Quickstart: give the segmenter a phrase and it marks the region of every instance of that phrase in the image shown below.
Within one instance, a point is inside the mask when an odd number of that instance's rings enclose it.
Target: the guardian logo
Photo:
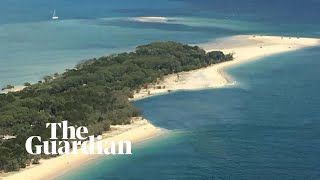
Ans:
[[[114,142],[102,141],[102,136],[97,136],[96,139],[93,135],[91,136],[86,136],[88,133],[88,129],[84,126],[76,128],[72,126],[68,126],[68,121],[62,121],[62,123],[47,123],[45,128],[51,128],[51,134],[50,141],[42,141],[42,138],[39,136],[33,136],[28,138],[25,144],[25,147],[28,153],[34,155],[42,154],[51,155],[76,154],[81,153],[86,154],[97,154],[114,155],[118,154],[122,155],[124,154],[128,155],[132,154],[131,149],[131,141],[122,141]],[[57,136],[57,132],[58,128],[62,128],[62,138],[59,140]],[[42,145],[35,145],[38,141]],[[78,151],[80,147],[81,152]]]

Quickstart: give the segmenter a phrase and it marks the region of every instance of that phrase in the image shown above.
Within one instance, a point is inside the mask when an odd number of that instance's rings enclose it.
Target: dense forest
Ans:
[[[31,136],[41,136],[44,140],[49,138],[50,134],[49,130],[45,128],[46,123],[60,122],[66,119],[72,126],[86,126],[91,134],[97,135],[109,130],[111,125],[130,123],[130,118],[140,116],[142,112],[133,106],[128,99],[133,96],[133,92],[143,87],[147,84],[156,82],[164,76],[169,74],[192,70],[208,66],[213,64],[234,59],[231,53],[226,55],[219,51],[215,51],[207,53],[202,49],[196,46],[191,46],[173,42],[158,42],[147,45],[140,46],[136,48],[135,52],[117,54],[104,57],[91,59],[78,64],[74,69],[68,69],[62,74],[55,74],[52,76],[45,76],[43,80],[33,85],[26,83],[28,86],[23,90],[19,92],[13,92],[5,94],[0,94],[0,166],[0,171],[16,171],[32,163],[37,164],[40,158],[50,158],[46,156],[32,156],[27,153],[24,146],[27,138]],[[17,136],[15,138],[4,140],[1,137],[5,135]]]

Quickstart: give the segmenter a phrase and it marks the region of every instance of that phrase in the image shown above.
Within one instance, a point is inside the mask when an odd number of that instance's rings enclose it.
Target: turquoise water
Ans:
[[[239,82],[235,87],[197,91],[187,91],[158,96],[136,102],[136,105],[144,110],[144,116],[158,126],[171,130],[168,136],[163,137],[135,145],[133,156],[106,158],[83,167],[83,171],[79,170],[69,173],[59,179],[80,179],[319,179],[320,159],[318,155],[320,144],[320,118],[319,109],[320,105],[319,88],[320,75],[318,70],[320,66],[319,56],[320,48],[314,48],[292,53],[279,55],[229,69],[228,72]]]
[[[135,46],[156,41],[174,40],[186,43],[202,43],[214,38],[238,34],[248,34],[253,33],[319,37],[320,30],[319,13],[320,1],[310,0],[306,2],[292,1],[285,3],[276,1],[248,0],[235,1],[231,0],[224,1],[220,0],[213,1],[203,0],[199,1],[191,0],[176,1],[172,0],[164,0],[151,3],[146,0],[138,0],[134,2],[127,0],[113,1],[97,0],[93,2],[84,0],[58,0],[52,1],[30,0],[23,1],[19,0],[1,0],[0,5],[0,51],[0,87],[10,84],[21,85],[26,81],[36,82],[44,76],[63,71],[68,68],[73,68],[76,63],[86,59],[123,51],[133,50]],[[171,19],[170,23],[165,24],[159,23],[146,23],[129,21],[128,18],[138,16],[165,16]],[[55,22],[50,19],[54,8],[61,20]]]
[[[134,103],[144,111],[144,116],[152,121],[155,125],[171,130],[168,135],[134,145],[133,156],[110,157],[102,158],[89,162],[80,169],[75,170],[58,178],[62,180],[85,179],[93,180],[100,179],[252,179],[320,179],[320,162],[318,151],[320,147],[319,98],[317,93],[320,89],[320,71],[320,47],[269,57],[255,62],[231,68],[227,71],[237,80],[238,84],[229,88],[179,92],[142,100]],[[135,1],[123,0],[97,0],[93,1],[81,0],[58,0],[52,1],[30,0],[1,0],[0,5],[0,68],[0,87],[7,84],[20,85],[25,82],[36,82],[45,75],[63,71],[67,68],[72,68],[78,62],[90,58],[128,50],[133,50],[135,46],[155,41],[173,40],[188,43],[203,43],[215,38],[239,34],[260,34],[320,37],[320,1],[316,0],[299,1],[295,0],[179,0],[165,0],[159,1],[139,0]],[[165,16],[172,19],[168,24],[135,22],[128,19],[137,16]],[[60,21],[50,21],[53,9],[56,9]]]
[[[184,41],[191,36],[196,36],[197,32],[188,31],[182,32],[170,31],[159,29],[152,29],[148,27],[145,29],[136,28],[132,25],[137,24],[126,19],[129,18],[102,18],[104,19],[84,20],[74,20],[46,21],[26,23],[0,25],[0,75],[1,77],[0,86],[4,86],[8,84],[21,85],[27,81],[32,82],[36,82],[46,75],[61,72],[68,68],[72,68],[80,61],[94,57],[98,57],[124,51],[133,50],[135,46],[159,40],[171,40]],[[134,27],[121,27],[120,23],[125,24],[130,24]],[[201,34],[197,39],[205,39],[206,35]],[[191,40],[191,42],[196,44],[197,40]]]

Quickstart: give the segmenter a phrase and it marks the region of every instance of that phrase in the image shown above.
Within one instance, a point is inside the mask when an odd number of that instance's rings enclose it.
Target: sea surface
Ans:
[[[228,69],[229,73],[237,80],[238,84],[227,88],[196,91],[183,91],[154,97],[134,102],[138,107],[144,110],[144,116],[152,121],[157,126],[171,130],[170,134],[135,145],[132,156],[121,156],[102,158],[65,175],[57,179],[77,180],[96,179],[233,179],[282,179],[320,179],[320,158],[319,154],[320,144],[320,98],[318,94],[320,89],[320,60],[320,47],[295,52],[278,55]]]
[[[96,0],[92,1],[84,0],[56,0],[52,1],[34,0],[0,0],[0,88],[8,84],[15,85],[21,85],[25,82],[36,82],[45,76],[64,71],[65,69],[72,68],[78,63],[89,58],[98,57],[124,51],[133,50],[136,46],[156,41],[166,41],[171,40],[194,44],[206,42],[215,38],[239,34],[265,34],[320,37],[320,21],[319,16],[320,0],[308,0],[304,1],[296,0],[213,0],[160,0],[156,1],[142,0]],[[170,19],[170,23],[149,23],[133,21],[129,18],[141,16],[164,16]],[[56,15],[60,17],[59,21],[51,21],[54,8],[56,11]]]
[[[320,179],[320,158],[318,154],[320,147],[320,97],[318,93],[320,89],[320,46],[270,57],[231,68],[227,70],[238,83],[234,86],[218,89],[211,89],[200,91],[183,91],[136,101],[135,105],[144,110],[144,116],[157,126],[171,130],[167,135],[133,145],[134,156],[108,157],[95,160],[57,179],[61,180],[140,179],[261,179]],[[46,75],[72,68],[79,62],[86,59],[134,49],[138,45],[158,41],[172,40],[187,43],[203,43],[217,38],[240,34],[282,35],[314,37],[320,37],[320,0],[314,0],[188,0],[164,0],[160,1],[140,0],[93,0],[57,0],[53,1],[33,0],[0,0],[0,87],[10,84],[21,85],[25,82],[36,82]],[[130,18],[140,16],[164,16],[170,18],[170,23],[149,23],[132,21]],[[55,8],[60,21],[52,21],[51,16]]]

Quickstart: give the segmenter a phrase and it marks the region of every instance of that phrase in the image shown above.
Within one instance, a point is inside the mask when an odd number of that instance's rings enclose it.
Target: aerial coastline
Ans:
[[[23,179],[30,180],[53,179],[60,176],[69,171],[78,167],[87,162],[95,159],[102,156],[100,155],[93,155],[79,154],[75,155],[71,154],[72,155],[63,155],[58,157],[45,160],[46,159],[41,160],[39,165],[33,165],[21,170],[18,172],[6,173],[0,174],[0,179],[6,180],[10,180]],[[153,125],[147,120],[143,118],[132,118],[131,124],[127,125],[119,125],[111,126],[111,130],[103,134],[102,135],[104,141],[116,141],[129,140],[133,143],[135,143],[155,137],[160,136],[166,133],[166,131]]]
[[[136,92],[131,100],[135,101],[144,98],[167,93],[172,91],[187,90],[196,90],[210,88],[218,88],[235,83],[235,81],[229,75],[224,72],[225,69],[234,65],[244,63],[275,54],[282,53],[319,45],[319,39],[309,38],[294,38],[275,36],[264,36],[243,35],[239,36],[234,36],[230,38],[235,41],[240,40],[248,42],[242,45],[219,48],[215,42],[211,43],[201,44],[198,46],[204,47],[206,51],[220,50],[226,53],[234,53],[235,60],[231,61],[212,65],[208,67],[166,76],[157,86],[161,86],[165,88],[157,89],[154,84],[147,87]],[[41,160],[40,165],[33,166],[19,172],[11,174],[7,174],[2,179],[46,179],[49,177],[54,178],[56,175],[78,167],[83,163],[89,160],[97,157],[83,155],[71,156],[63,156],[47,160]],[[125,139],[130,138],[129,140],[136,142],[163,134],[164,131],[154,126],[145,119],[135,118],[131,125],[119,125],[111,127],[114,130],[105,134],[105,138],[118,139]],[[18,91],[23,88],[19,88]],[[223,39],[221,43],[223,44]]]
[[[158,89],[151,86],[147,89],[143,89],[134,95],[133,100],[138,100],[144,98],[179,90],[197,90],[209,88],[219,88],[237,83],[232,78],[232,77],[225,73],[225,69],[232,66],[248,62],[272,55],[298,50],[309,47],[317,46],[320,44],[320,40],[315,38],[300,38],[294,37],[268,36],[240,35],[223,38],[218,42],[215,41],[197,45],[203,48],[208,52],[218,50],[226,53],[233,53],[235,60],[212,65],[211,66],[195,70],[168,75],[159,85],[166,88]],[[230,44],[228,47],[224,46],[224,40],[238,42],[244,42],[240,45],[234,45]]]

